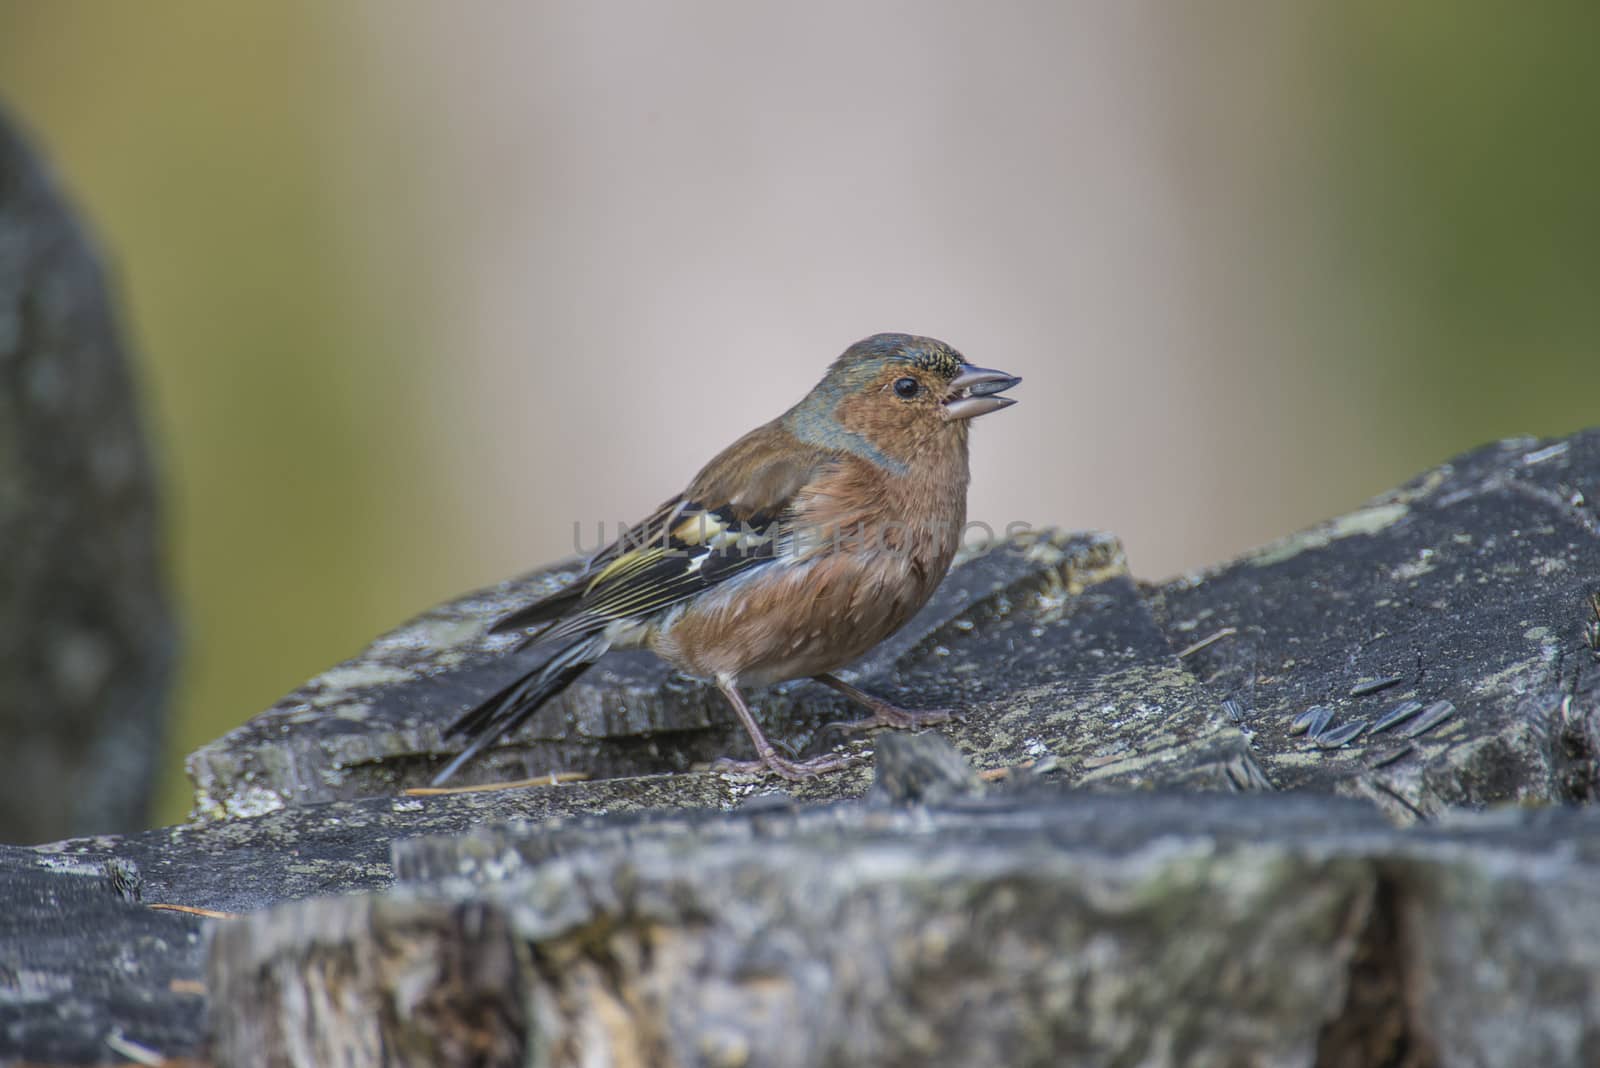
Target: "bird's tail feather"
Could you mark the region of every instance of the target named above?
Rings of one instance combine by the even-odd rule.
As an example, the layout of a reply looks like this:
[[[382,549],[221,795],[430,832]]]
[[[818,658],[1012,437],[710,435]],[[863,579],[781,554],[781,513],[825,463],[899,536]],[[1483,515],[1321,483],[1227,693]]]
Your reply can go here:
[[[581,598],[584,588],[582,583],[575,582],[571,585],[496,620],[489,629],[489,633],[503,633],[556,620],[571,612]]]
[[[517,679],[482,703],[465,713],[444,730],[442,737],[447,738],[460,734],[470,738],[469,744],[431,781],[434,786],[442,785],[474,757],[522,723],[545,702],[567,688],[607,651],[609,644],[601,634],[583,636],[565,646],[540,667]]]

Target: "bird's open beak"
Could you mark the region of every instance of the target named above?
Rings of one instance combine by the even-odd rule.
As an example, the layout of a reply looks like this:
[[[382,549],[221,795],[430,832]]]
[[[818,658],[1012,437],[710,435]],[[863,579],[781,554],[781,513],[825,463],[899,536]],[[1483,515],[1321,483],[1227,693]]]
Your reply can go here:
[[[957,375],[949,384],[949,398],[943,403],[948,419],[968,419],[1002,409],[1016,403],[1014,399],[997,395],[1019,384],[1022,379],[1004,372],[963,364]]]

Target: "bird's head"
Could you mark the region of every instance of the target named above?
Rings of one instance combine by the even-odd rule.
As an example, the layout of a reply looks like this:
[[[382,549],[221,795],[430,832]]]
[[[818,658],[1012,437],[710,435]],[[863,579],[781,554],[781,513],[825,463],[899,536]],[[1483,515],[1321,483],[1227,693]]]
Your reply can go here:
[[[902,464],[913,459],[918,451],[942,441],[964,444],[970,419],[1013,405],[1016,400],[999,395],[1022,381],[1017,376],[971,365],[953,347],[933,338],[897,333],[881,333],[854,343],[833,364],[809,396],[789,414],[792,428],[805,431],[800,435],[823,445],[828,437],[864,444],[865,449],[846,445],[875,459],[887,458]]]

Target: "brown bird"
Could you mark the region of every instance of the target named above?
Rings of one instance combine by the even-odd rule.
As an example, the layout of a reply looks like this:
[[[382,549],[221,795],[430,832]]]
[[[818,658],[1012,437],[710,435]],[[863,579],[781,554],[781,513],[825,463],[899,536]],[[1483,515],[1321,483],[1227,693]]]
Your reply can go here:
[[[729,771],[770,771],[796,781],[841,768],[852,758],[833,754],[799,762],[782,757],[763,734],[740,690],[808,676],[842,693],[872,713],[846,728],[917,726],[950,718],[948,710],[909,711],[867,694],[831,674],[891,635],[927,602],[950,565],[965,523],[970,419],[1016,403],[1001,394],[1021,379],[968,364],[958,352],[936,339],[903,334],[877,334],[849,347],[802,402],[724,449],[679,493],[629,534],[598,552],[572,584],[497,621],[493,633],[542,626],[526,643],[550,648],[549,659],[452,723],[443,736],[463,735],[472,740],[434,779],[437,785],[574,681],[609,649],[646,646],[678,670],[717,684],[755,744],[756,762],[720,762]]]

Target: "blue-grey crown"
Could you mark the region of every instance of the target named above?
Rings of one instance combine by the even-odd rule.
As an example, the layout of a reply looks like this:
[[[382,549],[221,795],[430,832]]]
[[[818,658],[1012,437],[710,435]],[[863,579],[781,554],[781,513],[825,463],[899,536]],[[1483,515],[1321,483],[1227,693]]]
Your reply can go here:
[[[846,350],[836,366],[866,363],[880,364],[890,360],[908,362],[921,369],[930,370],[947,379],[954,379],[964,361],[960,353],[942,341],[929,337],[900,333],[879,333],[859,341]]]

